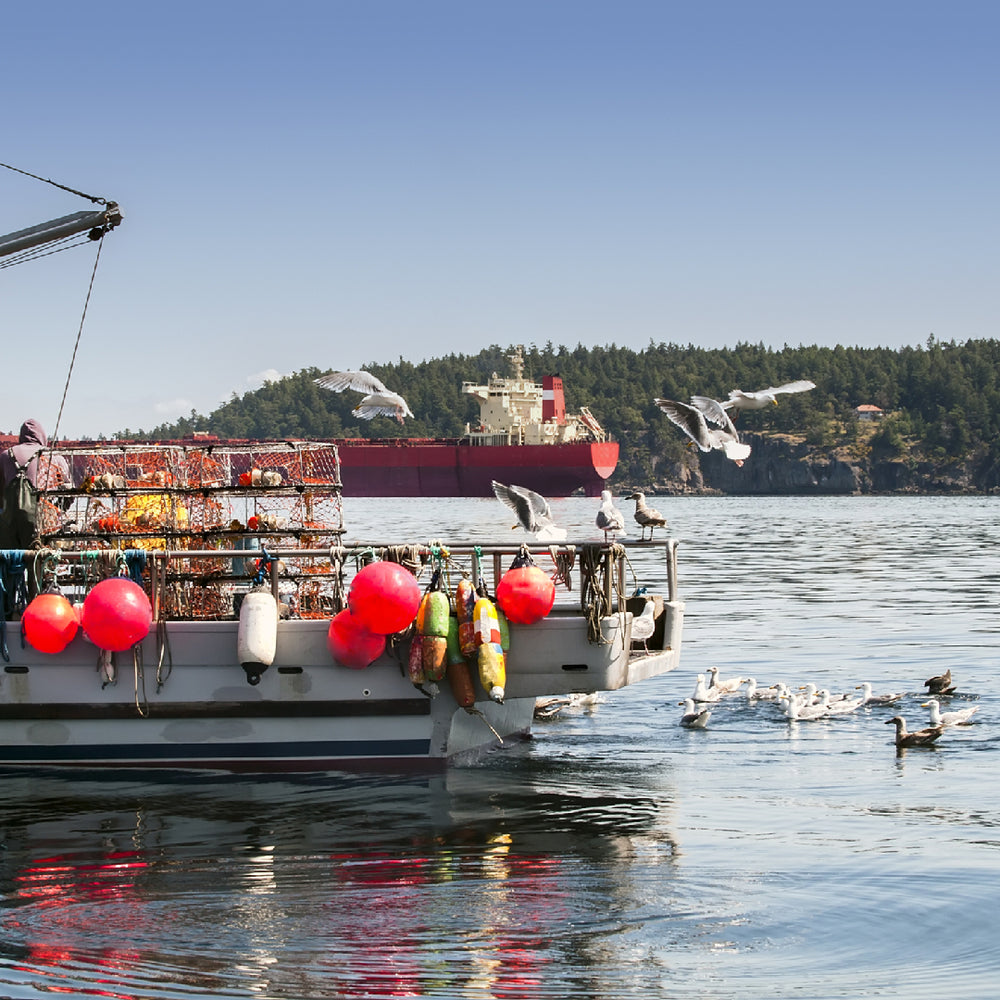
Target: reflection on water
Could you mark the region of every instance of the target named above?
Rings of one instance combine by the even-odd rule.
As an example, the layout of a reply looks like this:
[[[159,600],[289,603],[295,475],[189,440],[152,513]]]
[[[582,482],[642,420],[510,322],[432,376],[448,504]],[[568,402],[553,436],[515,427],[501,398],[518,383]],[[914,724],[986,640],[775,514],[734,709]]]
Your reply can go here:
[[[567,784],[550,767],[522,764],[513,774],[502,768],[476,769],[431,779],[328,777],[293,783],[282,781],[139,785],[27,779],[4,781],[3,853],[2,984],[41,977],[60,989],[83,989],[86,983],[141,984],[148,991],[295,996],[419,994],[475,982],[506,996],[532,996],[548,964],[569,962],[584,967],[594,961],[569,928],[600,923],[599,935],[617,932],[635,889],[632,868],[639,856],[658,865],[672,860],[667,804],[630,787],[627,797],[615,792],[614,767]]]
[[[995,498],[848,498],[768,500],[659,498],[680,543],[680,584],[688,609],[681,669],[539,725],[534,740],[437,779],[317,776],[302,781],[84,782],[0,777],[0,996],[227,997],[688,997],[819,1000],[873,995],[921,1000],[992,998],[1000,967],[993,926],[1000,915],[1000,805],[991,786],[997,758],[998,510]],[[852,691],[860,681],[907,693],[897,708],[871,708],[837,721],[790,724],[771,707],[735,698],[717,706],[705,733],[680,729],[678,702],[713,663],[723,674]],[[415,541],[448,536],[456,523],[510,531],[496,501],[348,501],[347,530],[379,540],[388,516]],[[924,719],[922,680],[951,666],[961,693],[954,704],[979,704],[975,725],[947,731],[934,749],[896,752],[885,720],[898,710],[915,729]],[[589,541],[597,501],[575,498],[553,503],[554,516]],[[632,549],[629,559],[642,583],[661,567],[656,555]]]

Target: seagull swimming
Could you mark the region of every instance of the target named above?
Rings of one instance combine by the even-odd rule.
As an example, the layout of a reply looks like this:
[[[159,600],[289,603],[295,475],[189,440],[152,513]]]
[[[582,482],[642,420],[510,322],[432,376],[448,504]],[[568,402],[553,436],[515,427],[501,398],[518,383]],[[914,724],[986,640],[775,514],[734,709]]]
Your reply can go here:
[[[696,683],[694,691],[691,697],[694,702],[717,702],[721,696],[721,692],[717,689],[710,688],[706,683],[704,674],[698,674],[696,677]]]
[[[497,499],[512,509],[517,515],[519,524],[512,527],[522,527],[542,542],[555,542],[564,541],[568,535],[566,529],[556,526],[551,516],[549,505],[546,499],[536,492],[521,486],[513,485],[508,486],[492,480],[492,486]]]
[[[905,719],[900,716],[895,716],[891,719],[886,720],[885,724],[896,724],[895,744],[897,748],[920,746],[929,746],[940,737],[943,731],[941,726],[925,728],[912,732],[908,732]]]
[[[745,693],[748,700],[773,700],[777,699],[779,693],[777,687],[773,686],[765,689],[758,689],[758,684],[756,678],[750,677],[746,679],[747,687]]]
[[[643,539],[647,526],[650,530],[650,540],[652,540],[652,532],[655,527],[666,527],[667,521],[659,511],[647,506],[643,492],[635,492],[628,497],[636,501],[634,519],[641,526]]]
[[[935,699],[930,699],[920,706],[929,708],[929,722],[931,727],[945,727],[957,725],[970,725],[970,719],[978,710],[978,706],[974,707],[941,713],[939,702]]]
[[[777,387],[773,387],[753,392],[747,392],[737,389],[730,392],[729,399],[721,403],[724,408],[738,410],[753,410],[762,409],[770,405],[777,405],[777,394],[804,392],[816,388],[815,383],[807,380],[798,380]]]
[[[952,677],[950,667],[944,674],[935,676],[925,680],[923,686],[927,687],[927,694],[931,695],[935,694],[942,695],[952,694],[956,689],[952,685]]]
[[[738,433],[721,403],[709,397],[692,396],[692,405],[655,397],[654,402],[686,435],[701,451],[722,450],[729,459],[741,466],[752,450],[750,446],[740,441]],[[709,428],[709,423],[716,425]]]
[[[856,687],[857,690],[862,690],[862,698],[863,704],[872,705],[887,705],[892,704],[899,700],[903,696],[902,692],[880,694],[876,695],[872,694],[872,685],[868,682],[864,682]]]
[[[718,675],[719,669],[717,666],[711,666],[708,671],[711,675],[709,682],[709,690],[717,690],[722,694],[731,694],[737,692],[746,679],[739,677],[730,678],[725,680],[720,679]]]
[[[601,494],[602,502],[596,516],[596,524],[598,528],[603,530],[606,542],[609,533],[625,535],[625,522],[624,515],[615,505],[610,491],[604,490]]]
[[[711,709],[705,707],[697,708],[692,698],[688,698],[678,703],[684,706],[684,711],[680,718],[679,723],[682,727],[693,729],[705,729],[711,716]]]
[[[332,391],[339,392],[349,389],[366,394],[364,398],[355,406],[352,412],[359,418],[370,420],[379,415],[394,417],[402,425],[406,416],[414,417],[403,397],[389,390],[376,376],[364,371],[344,371],[332,373],[314,380],[319,385]]]

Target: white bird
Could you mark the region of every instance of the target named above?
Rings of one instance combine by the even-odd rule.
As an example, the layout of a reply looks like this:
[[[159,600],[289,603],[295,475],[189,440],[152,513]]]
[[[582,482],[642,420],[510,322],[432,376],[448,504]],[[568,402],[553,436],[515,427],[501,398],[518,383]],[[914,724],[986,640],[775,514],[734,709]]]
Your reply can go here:
[[[895,715],[892,719],[886,720],[885,724],[896,724],[895,744],[897,748],[902,748],[916,746],[929,746],[941,736],[944,727],[930,727],[908,733],[905,718]]]
[[[542,542],[558,542],[566,539],[568,531],[555,525],[547,500],[535,491],[516,485],[505,485],[492,480],[492,487],[497,498],[517,514],[519,524],[512,528],[522,527]]]
[[[364,398],[355,406],[352,412],[359,418],[370,420],[379,415],[394,417],[402,425],[406,416],[414,417],[403,397],[389,390],[376,376],[364,371],[337,372],[315,379],[316,384],[336,392],[341,392],[348,389],[366,394]]]
[[[653,529],[657,527],[666,527],[667,521],[659,511],[646,505],[644,493],[640,492],[635,492],[628,497],[636,501],[634,516],[635,521],[639,524],[642,530],[642,538],[644,538],[646,528],[650,528],[650,540],[652,540]]]
[[[852,698],[843,697],[833,700],[830,693],[827,689],[823,689],[818,692],[819,697],[818,706],[825,708],[829,714],[847,714],[855,711],[861,707],[864,703],[863,698]]]
[[[902,692],[891,693],[887,693],[876,695],[872,693],[872,685],[868,682],[864,682],[856,687],[857,690],[862,690],[862,698],[863,704],[878,705],[888,705],[894,703],[904,696]]]
[[[653,401],[686,435],[703,452],[722,450],[725,456],[741,466],[751,451],[750,446],[741,442],[737,431],[725,410],[719,402],[708,397],[694,396],[691,405],[671,400],[657,398]],[[717,426],[709,428],[709,422]]]
[[[791,721],[814,721],[828,717],[828,710],[821,705],[801,704],[798,699],[793,696],[780,698],[784,703],[784,714]]]
[[[737,389],[730,392],[729,399],[721,404],[725,409],[746,410],[753,410],[762,409],[769,405],[777,405],[777,394],[804,392],[816,388],[815,383],[807,380],[800,380],[753,392],[747,392]]]
[[[935,699],[930,699],[920,706],[929,708],[929,722],[932,727],[940,726],[945,727],[957,725],[971,725],[970,719],[978,710],[978,706],[974,707],[941,713],[939,702]]]
[[[625,521],[623,513],[615,505],[610,491],[604,490],[601,494],[601,504],[596,516],[596,524],[599,529],[603,530],[606,542],[609,533],[625,535]]]
[[[739,690],[744,682],[744,678],[740,677],[736,677],[723,680],[718,677],[719,669],[717,666],[711,666],[707,672],[712,675],[709,679],[709,690],[716,689],[723,695],[734,693]]]
[[[750,677],[746,679],[747,687],[745,693],[748,700],[776,700],[779,693],[776,685],[765,689],[758,689],[758,683],[755,677]]]
[[[705,674],[698,674],[696,677],[696,683],[692,698],[693,702],[717,702],[721,697],[721,692],[717,689],[710,688],[706,683]]]
[[[655,629],[655,604],[653,600],[647,599],[640,614],[632,617],[631,630],[631,641],[645,643],[652,635]]]
[[[705,729],[712,714],[711,709],[705,707],[697,708],[694,701],[691,697],[677,703],[684,706],[684,711],[679,721],[679,725],[686,728],[693,729]]]

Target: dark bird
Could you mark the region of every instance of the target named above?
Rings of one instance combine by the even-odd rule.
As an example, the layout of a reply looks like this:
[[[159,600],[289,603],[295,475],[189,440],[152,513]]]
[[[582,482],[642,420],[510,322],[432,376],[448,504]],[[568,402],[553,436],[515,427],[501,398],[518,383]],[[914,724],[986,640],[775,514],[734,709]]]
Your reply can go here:
[[[625,522],[624,515],[615,505],[610,491],[604,490],[601,494],[602,502],[596,516],[596,524],[599,529],[603,530],[606,542],[609,533],[616,534],[625,534]]]
[[[406,416],[414,417],[403,397],[389,390],[376,376],[364,371],[344,371],[337,372],[315,379],[316,384],[336,392],[341,392],[348,389],[366,394],[364,398],[355,406],[352,412],[359,418],[370,420],[379,415],[394,417],[402,425]]]
[[[905,718],[896,715],[892,719],[886,720],[885,724],[896,724],[895,744],[897,748],[921,746],[930,746],[940,737],[943,731],[943,726],[935,726],[922,729],[912,732],[907,731]]]
[[[944,674],[932,677],[926,680],[923,685],[928,689],[926,693],[929,695],[946,695],[954,693],[955,689],[952,685],[952,677],[950,667]]]
[[[521,486],[503,484],[492,480],[492,487],[497,498],[516,513],[520,523],[513,528],[521,527],[543,542],[558,542],[566,539],[568,531],[555,525],[546,499],[536,492]]]
[[[723,450],[725,456],[741,466],[751,451],[750,446],[741,442],[735,427],[722,405],[709,397],[693,396],[691,405],[671,400],[657,398],[653,401],[669,417],[701,451]]]
[[[807,380],[800,380],[753,392],[747,392],[737,389],[730,392],[729,399],[721,404],[725,409],[745,410],[753,410],[762,409],[770,405],[777,405],[777,394],[804,392],[816,388],[815,383]]]
[[[634,499],[636,503],[634,518],[642,530],[642,536],[643,540],[646,528],[650,528],[650,540],[652,540],[653,529],[657,527],[666,527],[667,521],[659,511],[647,506],[643,492],[637,492],[630,495],[630,499]]]

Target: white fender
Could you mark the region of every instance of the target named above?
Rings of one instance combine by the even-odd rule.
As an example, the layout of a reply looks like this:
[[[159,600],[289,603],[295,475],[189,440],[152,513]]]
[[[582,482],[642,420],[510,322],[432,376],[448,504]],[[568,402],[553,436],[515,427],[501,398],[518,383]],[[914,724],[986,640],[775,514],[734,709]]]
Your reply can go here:
[[[273,595],[269,590],[252,590],[245,596],[241,605],[237,640],[239,661],[246,672],[249,683],[253,685],[259,683],[260,675],[275,660],[277,628],[279,616],[277,604]]]

